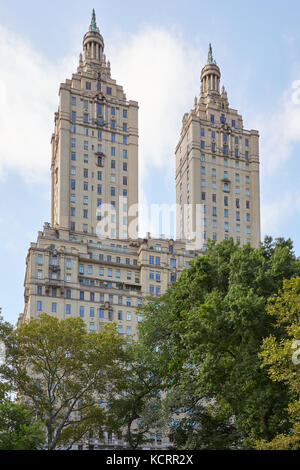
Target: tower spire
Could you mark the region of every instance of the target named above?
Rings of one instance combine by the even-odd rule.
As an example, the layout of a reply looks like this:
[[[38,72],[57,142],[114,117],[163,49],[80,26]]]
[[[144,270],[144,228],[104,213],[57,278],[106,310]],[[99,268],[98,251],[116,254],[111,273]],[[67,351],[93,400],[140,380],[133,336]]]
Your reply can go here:
[[[211,43],[209,43],[208,58],[208,62],[206,63],[211,64],[215,64],[215,62],[213,56],[212,47]]]
[[[96,20],[96,16],[95,9],[93,9],[92,12],[91,25],[90,23],[89,31],[97,32],[100,33],[99,28],[97,26]]]

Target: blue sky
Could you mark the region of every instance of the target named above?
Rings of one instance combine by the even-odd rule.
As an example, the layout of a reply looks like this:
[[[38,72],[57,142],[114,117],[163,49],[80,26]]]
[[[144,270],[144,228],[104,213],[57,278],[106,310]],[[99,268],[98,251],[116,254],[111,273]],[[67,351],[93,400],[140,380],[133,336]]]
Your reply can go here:
[[[110,2],[67,0],[63,2],[13,1],[0,3],[0,110],[0,234],[1,266],[0,301],[5,319],[15,322],[19,313],[23,310],[23,287],[26,255],[30,242],[34,241],[44,222],[50,220],[50,139],[53,126],[53,115],[57,108],[59,83],[75,72],[82,43],[82,38],[88,27],[92,8],[96,9],[98,25],[105,40],[105,52],[111,63],[112,75],[124,88],[128,98],[138,100],[140,104],[140,171],[141,199],[150,203],[173,203],[175,199],[174,176],[174,151],[179,135],[182,117],[193,105],[194,96],[199,95],[201,69],[206,59],[208,43],[212,42],[215,58],[222,71],[222,82],[227,89],[230,105],[244,115],[244,127],[259,130],[261,135],[261,194],[263,235],[292,237],[296,253],[300,257],[300,103],[298,91],[300,76],[300,5],[298,1],[289,0],[240,2],[233,0],[209,2],[168,0],[147,2],[131,0]]]

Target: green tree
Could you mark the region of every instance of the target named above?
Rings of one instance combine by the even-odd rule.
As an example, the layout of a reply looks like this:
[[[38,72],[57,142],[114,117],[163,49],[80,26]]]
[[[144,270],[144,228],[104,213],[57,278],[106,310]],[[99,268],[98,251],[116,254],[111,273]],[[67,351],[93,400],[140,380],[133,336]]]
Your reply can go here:
[[[0,405],[0,450],[34,450],[43,449],[45,442],[45,436],[42,423],[39,422],[33,419],[31,412],[19,404],[13,403],[7,399],[5,400],[1,400]]]
[[[14,330],[6,331],[5,341],[6,345],[6,363],[0,368],[0,372],[12,390],[16,391],[25,407],[32,411],[39,420],[45,424],[47,439],[47,449],[52,450],[63,447],[69,448],[83,437],[87,432],[109,428],[116,425],[107,420],[108,414],[99,405],[100,398],[106,404],[117,391],[115,387],[120,375],[120,365],[123,353],[123,340],[117,335],[115,325],[107,325],[102,332],[87,333],[85,323],[80,319],[72,318],[60,321],[56,318],[43,314],[39,318]]]
[[[119,389],[124,391],[111,403],[111,411],[114,415],[114,419],[119,422],[123,429],[123,437],[131,449],[139,449],[150,440],[148,436],[150,431],[161,431],[163,424],[161,418],[161,399],[160,392],[162,385],[160,378],[155,376],[152,372],[155,367],[153,363],[156,359],[155,355],[148,351],[144,350],[141,344],[133,343],[127,348],[123,363],[124,367],[124,372],[123,379],[119,384]]]
[[[282,290],[270,300],[267,310],[268,314],[275,319],[276,324],[277,335],[272,335],[264,340],[260,356],[263,361],[262,367],[266,369],[272,381],[286,384],[289,392],[289,403],[288,410],[291,426],[288,433],[282,434],[278,434],[271,442],[263,441],[257,442],[257,448],[271,450],[300,450],[300,337],[300,278],[288,281],[284,281]]]
[[[270,440],[279,432],[285,432],[289,426],[286,410],[288,401],[287,387],[283,384],[273,382],[265,370],[261,369],[261,361],[258,356],[263,339],[275,331],[274,320],[266,311],[267,300],[282,286],[283,280],[300,274],[300,263],[294,255],[291,240],[278,239],[274,242],[269,238],[257,249],[235,245],[232,239],[218,244],[209,242],[204,256],[199,257],[184,271],[175,285],[159,300],[152,299],[143,306],[144,323],[141,328],[140,340],[146,348],[157,350],[158,359],[155,373],[169,381],[168,394],[179,391],[182,397],[181,410],[189,415],[178,420],[184,425],[186,440],[178,439],[174,443],[183,449],[188,445],[199,447],[199,442],[193,438],[196,429],[205,431],[205,427],[227,430],[222,442],[220,431],[218,442],[214,442],[212,431],[210,443],[207,432],[205,448],[253,447],[255,440],[260,438]],[[208,403],[214,403],[214,407],[208,407],[202,400],[206,397]],[[180,433],[174,433],[175,439]]]

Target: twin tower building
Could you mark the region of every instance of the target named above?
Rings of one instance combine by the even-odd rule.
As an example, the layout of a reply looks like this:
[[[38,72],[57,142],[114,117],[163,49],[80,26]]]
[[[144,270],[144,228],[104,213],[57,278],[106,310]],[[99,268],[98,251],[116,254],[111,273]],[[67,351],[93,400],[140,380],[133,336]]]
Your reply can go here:
[[[62,319],[72,316],[83,318],[89,331],[98,331],[108,322],[116,322],[119,334],[130,339],[135,337],[140,318],[137,308],[145,297],[162,295],[175,281],[192,260],[204,251],[208,238],[219,242],[231,237],[237,242],[259,246],[260,235],[259,133],[243,129],[243,117],[235,110],[230,108],[226,91],[220,88],[221,71],[214,60],[210,45],[207,63],[201,72],[201,92],[190,112],[184,115],[179,143],[176,148],[176,239],[154,238],[149,234],[143,239],[138,234],[138,103],[127,99],[122,87],[111,78],[111,67],[104,54],[104,42],[96,23],[94,10],[91,23],[83,41],[83,52],[80,56],[77,72],[60,85],[58,110],[55,114],[55,126],[51,141],[52,147],[51,176],[52,187],[51,208],[51,223],[46,223],[35,243],[31,243],[26,262],[25,289],[25,307],[18,323],[26,322],[44,312]],[[197,244],[191,249],[190,234],[196,234]]]

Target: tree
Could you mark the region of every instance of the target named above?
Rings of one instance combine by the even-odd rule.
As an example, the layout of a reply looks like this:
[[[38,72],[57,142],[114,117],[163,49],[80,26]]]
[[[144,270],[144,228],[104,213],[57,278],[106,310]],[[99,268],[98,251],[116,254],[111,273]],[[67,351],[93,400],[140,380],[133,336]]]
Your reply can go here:
[[[8,331],[5,338],[6,346],[6,363],[0,368],[0,372],[11,388],[17,393],[22,402],[41,422],[45,423],[47,438],[47,449],[52,450],[63,447],[70,448],[88,432],[95,430],[100,430],[113,424],[107,421],[107,413],[99,405],[99,401],[108,402],[115,392],[115,385],[119,379],[120,369],[119,365],[123,354],[123,341],[116,332],[115,325],[107,325],[102,332],[87,333],[84,323],[81,319],[72,318],[60,321],[56,318],[43,314],[39,318],[28,323],[15,330]]]
[[[39,422],[33,419],[31,412],[20,405],[7,400],[1,400],[0,405],[0,450],[35,450],[42,449],[45,443],[45,437],[42,423]]]
[[[179,390],[183,401],[181,406],[186,416],[178,421],[184,424],[186,441],[181,438],[174,443],[181,448],[191,445],[199,446],[199,442],[193,438],[195,427],[204,431],[208,425],[216,430],[227,429],[223,442],[219,432],[218,448],[253,447],[255,440],[260,438],[270,440],[279,432],[286,432],[289,426],[286,410],[288,402],[287,386],[273,382],[265,370],[261,369],[261,361],[258,356],[263,339],[275,331],[274,320],[266,311],[267,300],[282,286],[283,280],[300,274],[300,263],[294,255],[291,240],[278,239],[274,242],[269,237],[257,250],[247,245],[243,246],[235,245],[232,239],[218,244],[209,242],[204,256],[198,257],[161,299],[148,301],[141,310],[145,319],[141,328],[140,341],[147,347],[157,350],[158,359],[155,373],[169,381],[167,389],[169,394]],[[212,448],[215,444],[212,433],[210,442],[207,432],[205,448]],[[203,409],[203,397],[215,406]]]
[[[124,391],[111,403],[111,411],[114,415],[114,419],[119,422],[124,431],[123,437],[130,449],[138,449],[144,444],[150,441],[147,436],[152,429],[161,431],[162,425],[161,416],[160,412],[161,408],[161,399],[160,392],[162,385],[160,378],[155,376],[152,371],[156,366],[152,363],[157,359],[151,352],[143,349],[142,344],[134,343],[127,348],[123,363],[124,365],[124,372],[123,379],[119,384],[119,389]]]
[[[287,433],[283,434],[278,434],[271,442],[261,441],[257,443],[257,449],[278,450],[300,450],[300,340],[300,278],[288,281],[284,281],[282,290],[270,300],[267,310],[268,314],[275,319],[278,332],[277,336],[273,335],[264,340],[260,356],[263,361],[262,367],[266,369],[272,381],[276,383],[284,383],[288,386],[289,394],[289,402],[288,411],[290,419],[291,427]]]

